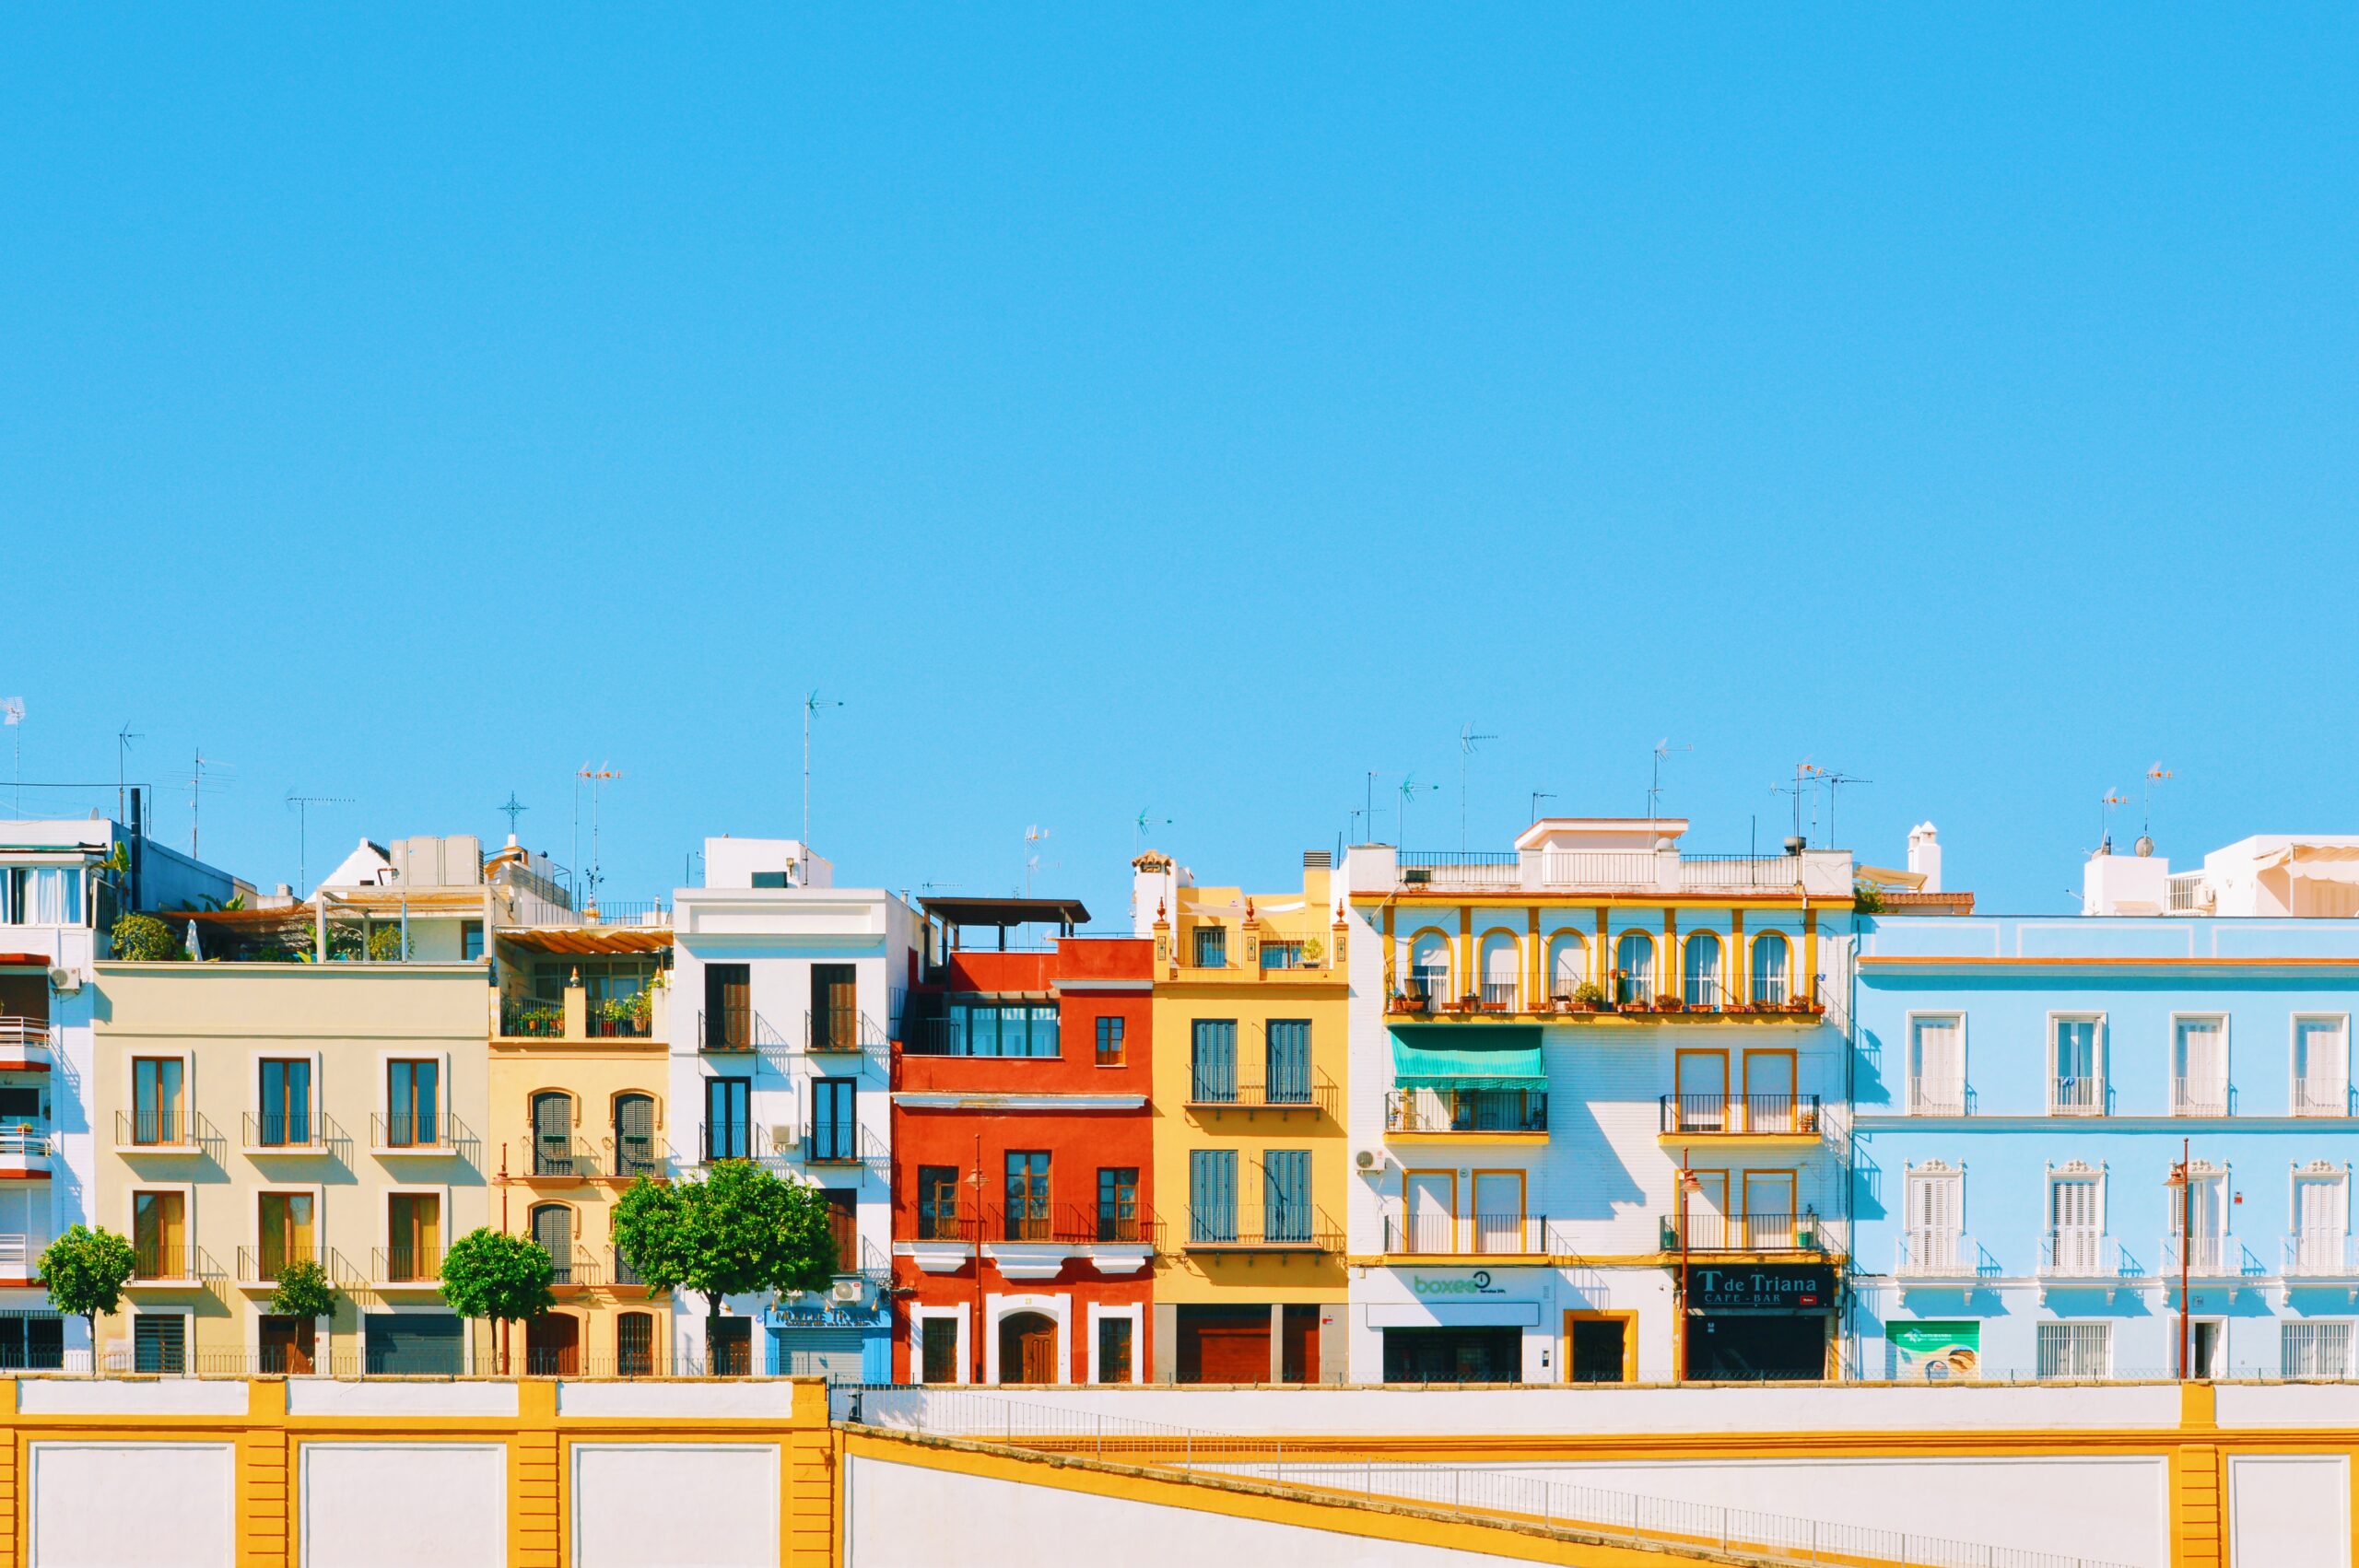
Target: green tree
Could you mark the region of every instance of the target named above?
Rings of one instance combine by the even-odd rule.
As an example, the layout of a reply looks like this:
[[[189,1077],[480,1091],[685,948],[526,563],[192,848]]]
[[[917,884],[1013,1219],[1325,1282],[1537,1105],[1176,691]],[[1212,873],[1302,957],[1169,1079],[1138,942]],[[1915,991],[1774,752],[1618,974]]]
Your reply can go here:
[[[616,1248],[651,1289],[687,1291],[705,1297],[708,1352],[716,1343],[724,1297],[764,1291],[809,1291],[826,1289],[839,1267],[828,1212],[816,1188],[786,1181],[746,1160],[716,1163],[707,1179],[665,1183],[641,1177],[617,1201],[612,1222]]]
[[[123,1288],[136,1270],[135,1254],[130,1242],[116,1233],[76,1223],[45,1249],[39,1262],[38,1281],[45,1287],[52,1304],[59,1312],[84,1317],[88,1333],[94,1373],[99,1367],[96,1319],[100,1313],[114,1313],[120,1304]]]
[[[461,1316],[485,1318],[499,1325],[543,1316],[553,1305],[554,1261],[532,1239],[481,1226],[458,1238],[445,1254],[441,1270],[441,1296]],[[499,1372],[508,1372],[505,1335],[501,1335]]]
[[[149,914],[126,914],[117,920],[111,932],[113,958],[136,962],[159,962],[182,959],[186,954],[183,942],[163,919]]]
[[[333,1316],[336,1293],[323,1267],[311,1258],[288,1260],[280,1270],[269,1305],[272,1314],[309,1319]]]

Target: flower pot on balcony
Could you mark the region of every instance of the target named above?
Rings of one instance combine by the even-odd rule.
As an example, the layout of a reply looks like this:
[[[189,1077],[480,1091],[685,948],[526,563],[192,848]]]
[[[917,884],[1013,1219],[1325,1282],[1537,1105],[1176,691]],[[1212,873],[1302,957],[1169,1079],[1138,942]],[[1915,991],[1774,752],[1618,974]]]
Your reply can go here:
[[[1635,1000],[1621,1003],[1616,1011],[1627,1014],[1645,1014],[1651,1010],[1647,1002]]]
[[[1658,1000],[1654,1005],[1657,1012],[1667,1013],[1677,1013],[1685,1011],[1685,1004],[1682,1000],[1674,998],[1665,998]]]

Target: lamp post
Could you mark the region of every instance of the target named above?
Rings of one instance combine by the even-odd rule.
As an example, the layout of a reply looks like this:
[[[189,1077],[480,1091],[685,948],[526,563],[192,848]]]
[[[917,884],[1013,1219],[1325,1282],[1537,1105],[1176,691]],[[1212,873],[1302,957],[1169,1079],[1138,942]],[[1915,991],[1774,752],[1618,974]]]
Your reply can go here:
[[[1700,1188],[1700,1180],[1688,1164],[1689,1152],[1683,1147],[1673,1217],[1679,1233],[1680,1262],[1674,1293],[1676,1362],[1673,1370],[1673,1382],[1684,1382],[1686,1376],[1685,1353],[1688,1332],[1686,1298],[1689,1281],[1689,1224],[1688,1194]]]
[[[2183,1139],[2182,1160],[2172,1167],[2167,1182],[2178,1194],[2178,1236],[2180,1258],[2178,1375],[2183,1381],[2189,1377],[2190,1302],[2189,1292],[2192,1186],[2189,1170],[2191,1140]]]

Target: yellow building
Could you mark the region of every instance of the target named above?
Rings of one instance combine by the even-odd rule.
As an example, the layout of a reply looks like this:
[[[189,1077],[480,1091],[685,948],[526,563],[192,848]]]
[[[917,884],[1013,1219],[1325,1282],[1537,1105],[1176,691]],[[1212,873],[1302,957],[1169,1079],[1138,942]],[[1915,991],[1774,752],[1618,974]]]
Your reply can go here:
[[[1156,1206],[1164,1218],[1165,1254],[1157,1261],[1154,1355],[1158,1382],[1319,1382],[1343,1377],[1346,1286],[1342,1221],[1350,1156],[1344,1120],[1348,993],[1344,926],[1333,903],[1328,856],[1306,854],[1302,888],[1267,895],[1195,884],[1187,870],[1153,852],[1135,860],[1134,920],[1156,939],[1153,1033]]]
[[[671,933],[668,910],[632,910],[616,925],[597,915],[544,907],[534,926],[494,926],[495,984],[488,1071],[496,1223],[539,1241],[556,1263],[557,1308],[524,1327],[521,1369],[537,1373],[645,1375],[671,1363],[668,1301],[637,1281],[613,1244],[610,1219],[614,1201],[640,1177],[663,1179],[672,1119],[667,1101]]]
[[[479,962],[99,962],[90,1107],[96,1150],[92,1223],[132,1238],[138,1263],[123,1311],[100,1322],[102,1365],[151,1370],[464,1370],[470,1330],[439,1299],[441,1249],[485,1220],[485,966]],[[280,1270],[299,1258],[318,1262],[337,1292],[334,1315],[320,1319],[279,1317],[269,1310]]]

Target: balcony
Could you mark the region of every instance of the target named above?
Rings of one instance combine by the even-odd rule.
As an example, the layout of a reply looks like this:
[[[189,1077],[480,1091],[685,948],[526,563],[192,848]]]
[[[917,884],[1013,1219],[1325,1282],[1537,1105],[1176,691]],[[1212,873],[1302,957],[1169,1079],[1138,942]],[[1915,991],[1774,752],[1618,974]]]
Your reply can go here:
[[[2224,1080],[2177,1078],[2173,1082],[2171,1114],[2176,1117],[2223,1117],[2230,1115],[2230,1089]]]
[[[326,1154],[336,1133],[324,1117],[306,1112],[275,1112],[256,1114],[249,1112],[241,1117],[241,1148],[249,1157],[315,1157]]]
[[[405,1157],[445,1158],[456,1155],[465,1129],[450,1115],[418,1112],[393,1115],[373,1114],[370,1118],[370,1153],[383,1158]]]
[[[0,1070],[47,1070],[53,1066],[53,1036],[46,1021],[16,1016],[0,1015]]]
[[[2051,1078],[2048,1109],[2051,1115],[2094,1117],[2106,1115],[2108,1102],[2107,1084],[2102,1077],[2060,1075]]]
[[[1336,1116],[1341,1095],[1332,1079],[1322,1072],[1314,1072],[1307,1078],[1293,1074],[1273,1083],[1237,1081],[1217,1077],[1191,1078],[1186,1108],[1201,1114],[1267,1112]]]
[[[193,1245],[174,1246],[134,1240],[135,1267],[129,1288],[146,1287],[177,1289],[195,1288],[201,1284],[204,1273],[200,1251]]]
[[[886,1049],[887,1035],[872,1017],[855,1008],[815,1008],[805,1014],[804,1050],[814,1054],[849,1054],[874,1053]]]
[[[724,1160],[740,1159],[750,1160],[765,1158],[771,1151],[771,1140],[764,1128],[745,1121],[709,1121],[700,1128],[699,1163],[708,1165]]]
[[[2187,1238],[2183,1248],[2180,1237],[2175,1235],[2165,1237],[2157,1250],[2163,1263],[2159,1271],[2166,1281],[2175,1281],[2181,1273],[2182,1251],[2186,1261],[2185,1274],[2191,1280],[2229,1281],[2256,1279],[2266,1276],[2266,1268],[2236,1236],[2195,1235]]]
[[[535,876],[537,898],[512,900],[512,910],[504,904],[499,925],[503,930],[597,928],[634,928],[664,930],[672,925],[671,907],[663,900],[611,900],[591,897],[580,910],[569,907],[566,891]],[[512,869],[505,874],[512,878],[517,874]]]
[[[1820,1095],[1719,1094],[1666,1094],[1660,1098],[1660,1138],[1672,1139],[1782,1141],[1814,1141],[1822,1132]]]
[[[1778,997],[1739,1000],[1716,989],[1708,993],[1712,1000],[1675,998],[1625,980],[1619,987],[1625,995],[1618,1003],[1595,997],[1526,995],[1518,981],[1485,981],[1465,989],[1454,988],[1440,971],[1412,971],[1401,980],[1385,1006],[1389,1014],[1417,1019],[1472,1020],[1511,1018],[1617,1024],[1674,1019],[1685,1024],[1726,1024],[1735,1025],[1812,1024],[1825,1017],[1825,1005],[1812,998]]]
[[[1894,1272],[1902,1280],[1965,1281],[1996,1275],[1996,1263],[1985,1258],[1978,1245],[1970,1235],[1953,1230],[1917,1227],[1902,1234]]]
[[[786,1039],[759,1014],[747,1006],[699,1012],[698,1019],[698,1050],[710,1054],[732,1055],[774,1052],[785,1049]]]
[[[405,1246],[372,1249],[370,1278],[372,1288],[381,1293],[439,1292],[442,1251],[439,1246]]]
[[[1383,1249],[1386,1254],[1426,1258],[1496,1258],[1543,1256],[1549,1253],[1548,1223],[1543,1216],[1518,1213],[1491,1215],[1412,1214],[1388,1213],[1383,1216]]]
[[[2342,1117],[2352,1115],[2350,1089],[2347,1083],[2338,1079],[2298,1078],[2293,1084],[2292,1111],[2295,1117]]]
[[[2141,1276],[2144,1273],[2115,1238],[2094,1231],[2056,1231],[2044,1237],[2037,1274],[2044,1281],[2113,1281]]]
[[[41,1122],[24,1121],[0,1128],[0,1180],[19,1179],[48,1179],[53,1174],[53,1149],[51,1132]]]
[[[1907,1082],[1905,1105],[1908,1115],[1933,1117],[1962,1117],[1971,1114],[1972,1091],[1963,1082],[1911,1077]]]
[[[1191,1254],[1336,1254],[1344,1250],[1344,1233],[1324,1211],[1305,1208],[1296,1212],[1259,1213],[1240,1217],[1233,1211],[1191,1211],[1184,1249]]]
[[[631,1265],[618,1247],[610,1248],[611,1278],[614,1285],[618,1288],[645,1288],[646,1282],[638,1270]]]
[[[201,1154],[204,1131],[195,1117],[176,1109],[166,1111],[117,1111],[115,1152],[129,1155],[180,1156]]]
[[[836,1124],[807,1129],[796,1147],[795,1155],[805,1165],[851,1166],[856,1165],[884,1165],[889,1162],[889,1152],[882,1140],[863,1124]]]
[[[29,1285],[35,1282],[41,1255],[46,1248],[49,1240],[44,1235],[0,1232],[0,1284]]]
[[[581,986],[569,988],[562,998],[503,997],[499,1001],[499,1034],[506,1041],[584,1041],[612,1039],[652,1039],[660,1034],[664,1006],[664,994],[649,989],[623,998],[591,1000]]]
[[[1543,1090],[1454,1090],[1414,1089],[1389,1091],[1386,1095],[1386,1130],[1390,1135],[1438,1140],[1510,1142],[1546,1139],[1548,1129],[1547,1093]]]
[[[331,1282],[337,1282],[346,1271],[338,1256],[323,1244],[301,1246],[275,1242],[258,1247],[240,1246],[236,1254],[236,1281],[242,1290],[262,1292],[275,1290],[288,1264],[300,1260],[315,1264]]]
[[[1100,1274],[1121,1277],[1137,1274],[1147,1266],[1156,1249],[1158,1235],[1152,1212],[1136,1204],[1103,1211],[1093,1206],[994,1206],[987,1210],[980,1228],[940,1214],[920,1229],[958,1233],[963,1241],[980,1229],[983,1253],[1002,1276],[1011,1280],[1045,1280],[1056,1277],[1070,1261],[1086,1260]],[[970,1253],[965,1245],[945,1252],[940,1244],[955,1238],[939,1234],[907,1249],[927,1271],[946,1271],[927,1259],[939,1258],[955,1270]]]
[[[602,1261],[585,1247],[578,1246],[552,1255],[552,1289],[563,1291],[600,1287],[604,1281],[604,1272]]]
[[[2359,1253],[2351,1235],[2339,1231],[2288,1235],[2281,1239],[2282,1248],[2281,1273],[2286,1281],[2330,1281],[2359,1283]]]
[[[1665,1253],[1821,1256],[1838,1250],[1834,1223],[1811,1211],[1721,1214],[1701,1210],[1660,1217],[1660,1246]]]

